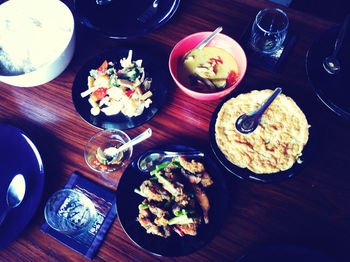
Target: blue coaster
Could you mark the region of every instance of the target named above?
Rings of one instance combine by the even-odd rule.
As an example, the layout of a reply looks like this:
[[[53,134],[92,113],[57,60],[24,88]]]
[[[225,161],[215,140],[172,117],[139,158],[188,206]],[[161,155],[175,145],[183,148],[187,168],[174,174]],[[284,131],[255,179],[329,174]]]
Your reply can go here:
[[[289,30],[285,40],[279,49],[273,53],[269,54],[265,54],[259,53],[255,51],[251,48],[249,43],[251,31],[251,26],[252,28],[253,21],[251,21],[244,31],[242,35],[239,40],[240,45],[241,45],[245,52],[247,57],[248,63],[253,65],[261,69],[276,73],[278,72],[286,58],[290,52],[295,43],[296,39],[296,35]]]
[[[89,231],[76,236],[66,235],[59,232],[50,227],[46,222],[40,227],[41,231],[51,236],[63,244],[69,247],[90,259],[94,257],[103,241],[105,235],[112,224],[117,214],[116,207],[116,196],[115,192],[109,190],[96,183],[85,178],[76,172],[73,172],[70,177],[65,187],[66,188],[77,190],[87,196],[94,204],[97,214],[96,221],[92,228]]]

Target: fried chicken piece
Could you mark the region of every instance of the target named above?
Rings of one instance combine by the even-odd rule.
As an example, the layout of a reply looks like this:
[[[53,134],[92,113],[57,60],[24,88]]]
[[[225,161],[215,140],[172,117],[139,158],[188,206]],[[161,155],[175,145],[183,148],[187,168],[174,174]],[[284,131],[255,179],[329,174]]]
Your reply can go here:
[[[171,197],[169,193],[158,184],[157,182],[149,180],[146,180],[141,184],[140,189],[141,193],[147,198],[150,200],[158,201],[160,202],[164,200],[170,201]]]
[[[145,228],[147,233],[150,234],[158,235],[166,238],[167,237],[171,234],[169,226],[168,227],[166,222],[165,224],[165,220],[161,220],[156,218],[154,222],[152,222],[152,215],[149,209],[143,209],[139,208],[139,214],[137,219],[141,226]]]
[[[208,215],[210,207],[209,201],[207,196],[203,190],[197,185],[193,184],[192,187],[195,195],[201,208],[203,212],[204,221],[207,225],[209,222],[209,215]]]
[[[200,218],[194,218],[194,223],[191,223],[179,225],[176,226],[179,228],[183,231],[183,233],[188,235],[195,236],[197,235],[197,229],[201,221]]]
[[[147,203],[150,211],[153,214],[157,217],[160,217],[169,216],[169,212],[168,211],[164,209],[164,204],[160,202],[154,202],[152,201]]]
[[[186,170],[194,174],[199,173],[201,173],[205,171],[204,165],[200,162],[198,162],[193,159],[190,161],[189,161],[183,156],[179,156],[179,160],[182,167]]]
[[[210,176],[207,172],[203,172],[202,175],[201,179],[201,183],[203,187],[208,187],[213,184],[213,181]]]

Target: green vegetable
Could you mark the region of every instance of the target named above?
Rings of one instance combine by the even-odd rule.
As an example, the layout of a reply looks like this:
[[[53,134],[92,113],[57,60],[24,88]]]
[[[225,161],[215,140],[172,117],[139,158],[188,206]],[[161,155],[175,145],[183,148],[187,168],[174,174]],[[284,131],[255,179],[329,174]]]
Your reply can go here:
[[[170,161],[167,161],[159,165],[156,165],[156,168],[152,171],[150,173],[151,175],[155,175],[156,174],[160,171],[161,171],[171,163]]]
[[[168,225],[181,224],[179,225],[184,224],[194,223],[194,222],[193,218],[190,218],[186,215],[181,215],[183,216],[179,216],[172,218],[168,221]]]
[[[171,162],[174,167],[178,168],[182,168],[181,164],[180,163],[176,157],[175,161],[174,159],[173,162]]]
[[[138,75],[138,72],[136,68],[132,68],[128,70],[125,74],[128,78],[130,81],[134,82],[136,79]]]
[[[103,164],[107,164],[107,160],[106,156],[100,147],[97,148],[97,152],[96,156],[97,160]]]
[[[149,205],[147,204],[141,204],[137,207],[140,209],[148,209],[149,207]]]
[[[222,80],[212,80],[213,83],[216,87],[221,88],[222,88],[226,86],[226,79]]]
[[[114,74],[114,68],[109,68],[108,70],[107,68],[106,74],[109,75],[109,76]]]
[[[111,75],[109,80],[109,84],[112,86],[118,87],[119,86],[118,77],[116,74],[112,74],[114,75]]]
[[[139,189],[135,188],[134,191],[136,193],[142,196],[142,197],[146,197]]]
[[[196,212],[193,210],[187,210],[183,209],[180,211],[178,210],[174,211],[174,214],[176,217],[190,214],[194,214]]]

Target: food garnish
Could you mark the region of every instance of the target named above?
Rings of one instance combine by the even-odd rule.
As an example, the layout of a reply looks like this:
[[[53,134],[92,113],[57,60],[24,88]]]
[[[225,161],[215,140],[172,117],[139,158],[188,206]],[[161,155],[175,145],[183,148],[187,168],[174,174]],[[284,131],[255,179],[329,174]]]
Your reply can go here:
[[[204,221],[205,225],[209,223],[209,213],[210,205],[205,189],[213,184],[211,177],[206,171],[203,164],[197,160],[190,160],[180,156],[157,166],[154,170],[150,172],[151,177],[143,182],[140,187],[135,189],[135,193],[141,195],[144,199],[138,207],[139,213],[137,219],[141,226],[145,228],[147,233],[157,235],[165,238],[170,236],[174,232],[181,236],[188,235],[195,236],[199,225]],[[198,179],[190,179],[195,176]]]
[[[101,146],[97,148],[95,155],[91,157],[89,161],[91,166],[95,169],[104,172],[112,172],[118,169],[124,162],[128,157],[128,150],[124,151],[122,151],[118,153],[117,148],[121,146],[123,143],[119,141],[115,140],[114,140],[106,144]]]
[[[152,102],[151,98],[153,94],[150,89],[152,80],[150,77],[146,77],[145,71],[142,65],[142,60],[132,61],[132,50],[129,50],[128,57],[120,59],[120,68],[116,63],[104,61],[99,68],[90,70],[90,74],[88,77],[88,89],[81,93],[81,97],[84,98],[89,96],[88,100],[91,106],[91,114],[95,116],[99,115],[101,111],[108,116],[115,115],[121,113],[128,117],[134,117],[142,114],[145,108],[148,108]]]

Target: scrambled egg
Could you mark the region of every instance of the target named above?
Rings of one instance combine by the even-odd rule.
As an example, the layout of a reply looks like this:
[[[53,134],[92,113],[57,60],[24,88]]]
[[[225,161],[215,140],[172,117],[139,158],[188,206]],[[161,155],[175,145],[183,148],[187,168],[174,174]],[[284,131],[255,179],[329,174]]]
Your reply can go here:
[[[217,144],[219,148],[230,162],[242,168],[247,168],[255,173],[266,174],[287,170],[292,167],[295,162],[299,161],[302,151],[308,140],[310,126],[303,112],[291,98],[281,94],[276,98],[264,113],[256,130],[249,134],[243,134],[238,131],[235,126],[235,122],[239,116],[255,109],[259,106],[272,94],[272,90],[255,91],[249,93],[240,95],[225,102],[218,114],[215,126],[215,135]]]

